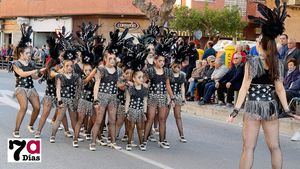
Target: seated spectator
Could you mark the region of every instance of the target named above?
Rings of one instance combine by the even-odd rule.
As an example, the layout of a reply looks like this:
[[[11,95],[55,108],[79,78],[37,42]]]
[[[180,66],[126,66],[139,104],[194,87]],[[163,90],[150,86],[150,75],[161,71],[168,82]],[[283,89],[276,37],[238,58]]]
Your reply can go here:
[[[198,104],[201,105],[203,105],[207,103],[210,103],[211,98],[214,93],[216,88],[215,87],[216,82],[218,82],[228,71],[228,69],[224,64],[223,60],[221,58],[217,58],[215,64],[215,70],[213,72],[211,76],[211,81],[210,81],[205,84],[204,93],[203,99],[200,100]]]
[[[296,59],[296,60],[299,65],[300,61],[300,50],[296,48],[296,40],[292,38],[289,38],[288,41],[288,52],[287,50],[286,54],[284,58],[285,66],[285,71],[287,71],[287,61],[292,58]]]
[[[243,46],[242,46],[238,44],[239,45],[236,45],[235,51],[232,56],[231,60],[231,64],[229,65],[233,66],[233,59],[235,54],[237,53],[241,55],[242,57],[242,63],[245,63],[246,61],[247,54],[243,51]]]
[[[300,74],[299,69],[297,67],[297,62],[294,58],[290,58],[292,59],[289,59],[288,63],[287,67],[288,65],[288,70],[285,76],[283,83],[286,90],[290,88],[291,84],[297,79]]]
[[[205,69],[203,73],[202,77],[201,77],[197,80],[197,84],[196,87],[197,85],[198,98],[202,98],[204,95],[204,91],[205,85],[206,83],[211,81],[211,76],[215,68],[215,56],[210,56],[207,58],[207,62],[208,64]]]
[[[212,55],[215,56],[216,56],[216,52],[213,47],[214,44],[213,41],[208,41],[207,44],[207,48],[204,52],[204,55],[203,53],[202,59],[207,59],[207,57]]]
[[[197,82],[197,80],[201,78],[202,77],[204,73],[206,68],[207,68],[207,61],[205,60],[199,61],[201,60],[197,60],[196,63],[196,67],[192,72],[191,78],[188,79],[189,85],[188,90],[186,96],[189,98],[186,100],[190,101],[194,101],[194,95],[195,89]]]
[[[224,95],[226,91],[227,94],[227,107],[231,107],[233,106],[234,96],[234,91],[239,91],[241,87],[243,79],[244,73],[244,63],[242,63],[242,56],[238,53],[234,55],[233,65],[234,64],[226,74],[226,75],[217,82],[216,83],[215,87],[217,88],[218,100],[220,101],[220,105],[225,105],[225,99]]]

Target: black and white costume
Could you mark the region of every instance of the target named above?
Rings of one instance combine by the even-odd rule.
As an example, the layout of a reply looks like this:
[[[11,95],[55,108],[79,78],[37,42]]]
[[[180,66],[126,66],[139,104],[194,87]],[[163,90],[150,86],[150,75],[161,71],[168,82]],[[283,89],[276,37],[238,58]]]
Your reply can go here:
[[[64,106],[63,111],[64,109],[64,113],[67,109],[67,108],[72,112],[76,112],[76,106],[77,108],[76,101],[76,97],[79,87],[81,78],[76,74],[74,72],[69,80],[64,74],[59,74],[56,76],[56,80],[59,79],[60,79],[61,83],[61,92],[60,90],[61,96],[61,101],[63,102]]]
[[[135,88],[137,87],[131,86],[128,89],[128,91],[130,95],[130,99],[129,106],[127,114],[127,119],[132,122],[137,123],[144,122],[146,118],[146,114],[145,116],[146,110],[144,110],[144,100],[148,93],[148,89],[142,86],[143,87],[139,90]]]
[[[98,99],[100,105],[104,105],[113,104],[114,106],[118,106],[117,99],[117,93],[118,91],[117,86],[117,82],[120,77],[121,77],[122,73],[121,69],[117,68],[116,67],[116,71],[112,74],[111,75],[105,67],[100,67],[96,70],[100,72],[101,81],[99,86],[99,90]]]
[[[152,106],[161,107],[167,106],[167,97],[166,82],[170,77],[171,72],[170,71],[168,68],[164,68],[164,74],[160,75],[157,74],[155,68],[153,67],[149,67],[145,72],[146,75],[149,79],[150,83],[148,97],[148,105]]]
[[[186,76],[184,72],[180,72],[179,75],[179,77],[175,77],[173,72],[170,80],[170,83],[174,97],[174,103],[177,104],[178,104],[182,106],[185,100],[182,97],[182,83],[183,85],[186,81]]]
[[[125,91],[118,89],[117,96],[117,100],[119,104],[118,105],[117,116],[124,115],[125,113],[125,106],[126,100]],[[121,83],[125,83],[127,81],[122,77],[121,76],[119,80]]]
[[[80,99],[79,99],[77,111],[85,114],[91,116],[93,113],[93,103],[94,99],[93,92],[95,82],[93,78],[92,80],[85,85],[83,87],[80,94]],[[84,75],[82,79],[84,79],[86,78]]]
[[[271,94],[275,89],[274,83],[275,82],[271,81],[268,71],[269,70],[264,69],[263,64],[260,58],[258,57],[253,57],[255,58],[250,58],[247,62],[248,67],[249,65],[249,73],[252,80],[251,83],[250,87],[248,91],[248,95],[247,99],[245,103],[245,108],[247,117],[250,117],[259,120],[271,120],[278,117],[279,110],[277,101],[273,98]],[[279,65],[280,75],[280,79],[284,78],[283,77],[283,70],[283,66],[280,62]]]
[[[14,73],[16,78],[15,93],[17,95],[23,93],[25,93],[27,97],[28,98],[33,95],[38,96],[36,89],[34,87],[33,80],[31,76],[23,77],[20,76],[16,73]],[[14,61],[13,64],[14,65],[20,69],[24,71],[31,71],[36,69],[35,65],[33,61],[30,61],[27,66],[23,65],[20,61],[16,60],[18,61]]]
[[[55,78],[51,78],[49,74],[48,77],[46,79],[46,87],[45,94],[43,100],[43,102],[52,102],[52,106],[56,106],[57,105],[56,92],[56,87]],[[50,71],[54,71],[53,69]]]

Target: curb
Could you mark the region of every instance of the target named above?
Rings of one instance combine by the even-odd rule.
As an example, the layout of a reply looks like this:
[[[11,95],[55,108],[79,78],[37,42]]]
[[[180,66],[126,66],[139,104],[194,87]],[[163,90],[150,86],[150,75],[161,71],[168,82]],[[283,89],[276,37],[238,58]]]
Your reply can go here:
[[[226,106],[219,106],[215,104],[213,105],[203,105],[199,106],[196,102],[187,102],[187,104],[183,106],[182,107],[182,112],[189,115],[192,115],[205,118],[219,121],[226,122],[227,119],[232,110],[231,108],[227,108]],[[291,136],[297,131],[300,129],[300,121],[293,120],[291,119],[286,118],[284,119],[280,119],[279,126],[280,124],[279,132],[286,135]],[[242,122],[243,112],[238,115],[233,123],[233,124],[240,125],[244,122]]]

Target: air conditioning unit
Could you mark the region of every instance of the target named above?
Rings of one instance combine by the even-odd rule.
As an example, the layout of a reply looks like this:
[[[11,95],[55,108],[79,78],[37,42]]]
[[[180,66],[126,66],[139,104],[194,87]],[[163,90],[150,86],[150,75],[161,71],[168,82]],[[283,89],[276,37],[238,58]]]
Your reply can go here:
[[[293,6],[294,5],[300,5],[300,0],[288,0],[287,3],[287,5]]]

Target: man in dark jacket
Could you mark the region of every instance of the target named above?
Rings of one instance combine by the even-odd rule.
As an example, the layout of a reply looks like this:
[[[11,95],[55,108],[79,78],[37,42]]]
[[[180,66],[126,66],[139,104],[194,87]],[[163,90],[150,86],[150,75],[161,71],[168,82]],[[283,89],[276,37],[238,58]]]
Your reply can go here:
[[[234,55],[233,60],[233,65],[223,78],[218,82],[216,84],[218,99],[222,102],[219,104],[225,104],[225,99],[224,95],[226,91],[227,94],[227,106],[229,107],[233,106],[234,96],[234,91],[239,91],[241,87],[243,79],[244,73],[244,63],[242,63],[242,55],[241,55],[237,53],[237,54]]]
[[[291,37],[288,41],[288,51],[287,51],[284,59],[285,63],[285,69],[287,72],[287,61],[292,58],[296,59],[296,60],[298,64],[297,67],[300,63],[300,51],[298,48],[297,50],[296,44],[296,40],[292,38]]]

